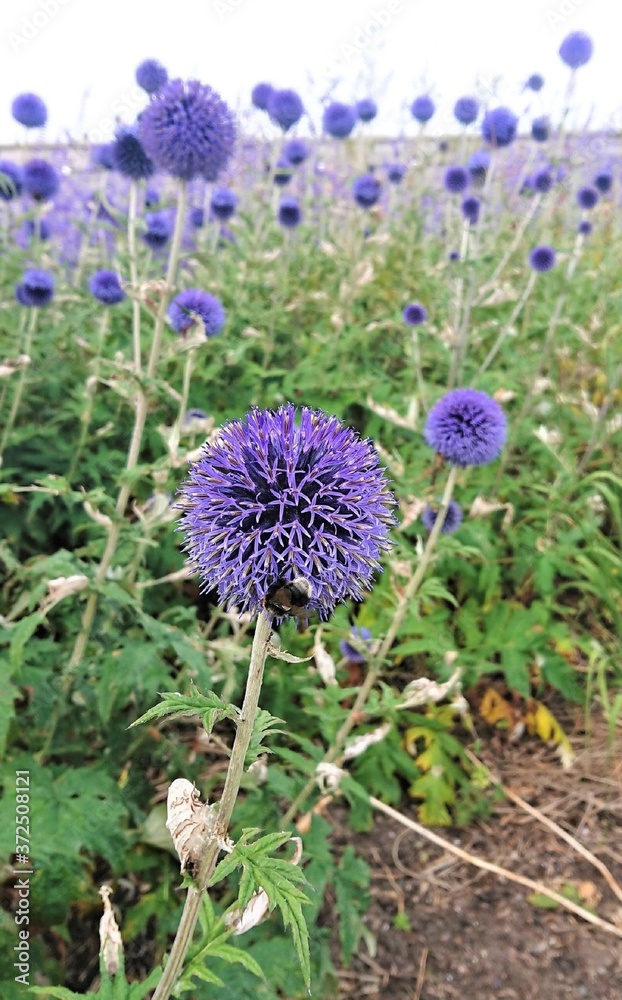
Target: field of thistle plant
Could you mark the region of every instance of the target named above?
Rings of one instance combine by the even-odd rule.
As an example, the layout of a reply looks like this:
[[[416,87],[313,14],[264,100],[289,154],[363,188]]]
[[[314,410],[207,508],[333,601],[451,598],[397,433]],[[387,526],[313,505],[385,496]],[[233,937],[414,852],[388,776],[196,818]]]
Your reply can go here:
[[[617,135],[565,134],[562,124],[461,98],[455,106],[461,134],[439,142],[425,130],[436,109],[428,94],[412,101],[419,137],[377,141],[364,132],[379,111],[371,98],[327,105],[315,139],[296,131],[305,109],[298,94],[259,83],[252,94],[255,115],[266,115],[265,140],[245,138],[223,99],[199,82],[169,81],[165,69],[150,59],[137,69],[146,109],[105,147],[46,146],[36,138],[47,112],[37,95],[19,95],[13,114],[30,132],[20,148],[0,150],[0,658],[0,840],[3,865],[0,988],[2,998],[75,996],[240,998],[427,997],[620,996],[620,833],[621,601],[621,142]],[[469,909],[443,898],[428,848],[497,886],[512,887],[520,921],[508,916],[483,971],[464,963]],[[502,853],[509,806],[567,850],[565,878],[555,878],[534,849]],[[559,50],[572,78],[592,51],[577,32]],[[561,972],[542,953],[569,961],[573,950],[598,955],[598,965]],[[547,808],[539,774],[573,803],[566,813]],[[425,848],[405,859],[391,850],[409,829]],[[527,924],[533,946],[524,959],[519,946]],[[542,88],[534,76],[516,103]]]

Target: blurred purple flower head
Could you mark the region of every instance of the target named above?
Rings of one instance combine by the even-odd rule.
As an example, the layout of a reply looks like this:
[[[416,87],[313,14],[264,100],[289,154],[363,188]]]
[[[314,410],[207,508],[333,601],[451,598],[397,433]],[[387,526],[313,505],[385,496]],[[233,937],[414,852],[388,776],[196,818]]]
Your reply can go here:
[[[458,530],[463,520],[463,514],[461,506],[455,500],[450,499],[446,509],[440,534],[451,534]],[[431,531],[435,524],[438,516],[438,508],[427,505],[423,511],[421,517],[422,522],[427,530]]]
[[[47,219],[43,218],[36,219],[26,219],[23,224],[23,232],[27,241],[31,240],[35,236],[42,241],[49,240],[51,233],[51,228]]]
[[[212,216],[222,221],[226,221],[232,217],[235,212],[237,201],[237,197],[233,191],[228,188],[223,186],[215,189],[212,194],[210,201],[210,208]]]
[[[272,85],[266,82],[260,82],[254,86],[251,95],[252,104],[259,110],[267,111],[270,98],[273,92],[273,88]]]
[[[55,195],[59,187],[60,179],[54,167],[46,160],[35,158],[28,161],[23,168],[23,190],[38,202],[49,200]]]
[[[183,336],[193,327],[197,324],[197,316],[202,322],[206,337],[212,337],[220,333],[224,325],[226,317],[225,311],[219,299],[209,293],[199,289],[188,289],[179,293],[170,303],[167,314],[174,330]]]
[[[399,163],[391,163],[386,165],[386,171],[389,182],[396,184],[401,183],[406,172],[406,166]]]
[[[212,88],[194,80],[186,82],[180,79],[175,79],[165,84],[153,97],[149,105],[142,113],[139,120],[139,135],[147,153],[157,166],[178,179],[189,181],[200,176],[209,181],[215,181],[228,162],[233,152],[236,136],[234,118],[228,106]]]
[[[286,186],[290,181],[293,175],[292,166],[291,162],[284,156],[280,156],[277,161],[273,179],[274,184],[280,187]]]
[[[525,83],[524,88],[532,91],[533,92],[539,92],[544,85],[544,78],[539,74],[535,73],[530,75]]]
[[[197,229],[203,227],[205,214],[203,207],[194,207],[190,209],[189,216],[189,222],[192,227]]]
[[[410,302],[404,309],[402,313],[403,321],[410,326],[417,326],[423,324],[427,319],[427,311],[421,303],[417,302]]]
[[[21,193],[23,185],[23,172],[21,167],[9,160],[0,160],[0,200],[9,201],[16,197]]]
[[[438,401],[429,412],[424,431],[426,443],[449,462],[462,467],[488,464],[498,457],[505,441],[507,429],[505,415],[497,401],[483,392],[469,388],[461,388],[449,392]]]
[[[121,287],[119,276],[115,271],[103,269],[98,271],[89,279],[88,286],[90,293],[99,301],[104,304],[109,306],[117,304],[124,300],[126,295]]]
[[[140,63],[135,72],[135,77],[138,85],[150,95],[156,93],[168,80],[168,73],[164,66],[154,59],[147,59]]]
[[[481,201],[476,196],[468,196],[461,202],[461,211],[464,218],[472,225],[476,225],[479,219]]]
[[[278,219],[281,225],[287,228],[294,228],[299,225],[302,219],[302,214],[298,199],[293,197],[288,197],[282,199],[279,205],[278,214]]]
[[[350,597],[360,601],[379,567],[379,555],[389,547],[388,530],[395,521],[391,508],[395,505],[371,442],[360,439],[355,431],[322,412],[286,404],[275,410],[252,409],[243,420],[235,420],[222,427],[215,441],[206,446],[181,489],[182,522],[190,563],[198,569],[205,589],[218,588],[220,601],[243,612],[260,612],[270,588],[280,581],[291,582],[300,576],[307,580],[311,591],[308,607],[326,621],[336,605]]]
[[[414,119],[423,124],[427,123],[433,116],[435,112],[435,104],[429,95],[421,95],[414,100],[411,106],[411,113]]]
[[[586,33],[579,31],[571,33],[565,37],[560,46],[559,51],[560,58],[567,66],[573,70],[582,66],[589,62],[593,52],[593,43],[590,37]]]
[[[114,158],[114,143],[110,143],[100,144],[93,147],[92,152],[92,159],[93,163],[107,170],[113,170],[115,165]]]
[[[466,126],[473,123],[477,118],[479,111],[479,102],[475,97],[465,96],[458,99],[454,106],[454,115],[458,122]]]
[[[550,124],[548,118],[544,115],[533,120],[531,128],[531,133],[534,140],[538,142],[544,142],[548,140],[550,133]]]
[[[594,187],[585,186],[580,189],[577,194],[577,204],[583,209],[588,210],[593,208],[598,201],[599,197],[598,191]]]
[[[355,108],[340,102],[333,102],[324,109],[322,120],[323,130],[329,135],[334,138],[345,138],[349,136],[353,130],[358,120],[358,116]]]
[[[171,221],[168,213],[162,212],[152,212],[145,215],[146,230],[142,237],[145,243],[153,250],[158,250],[165,246],[171,237],[172,231]]]
[[[48,272],[38,269],[29,269],[24,272],[21,282],[16,286],[15,295],[18,302],[22,305],[29,307],[42,307],[48,305],[52,300],[54,293],[54,279]]]
[[[608,169],[603,169],[597,173],[594,179],[594,187],[602,194],[608,193],[611,189],[613,182],[613,178],[612,171]]]
[[[32,93],[24,93],[17,96],[12,103],[12,113],[14,120],[28,128],[36,128],[44,126],[47,120],[47,109],[45,104],[41,98]]]
[[[593,226],[592,222],[588,220],[581,220],[578,226],[578,234],[586,236],[592,233]]]
[[[484,140],[494,147],[504,147],[509,145],[516,136],[518,118],[511,110],[504,106],[500,106],[485,113],[482,125],[482,133]]]
[[[469,158],[467,162],[467,167],[472,182],[480,185],[484,183],[487,171],[490,165],[491,159],[490,153],[486,150],[482,149],[474,152]]]
[[[467,171],[462,166],[449,166],[444,175],[444,186],[449,193],[461,193],[467,188],[469,179]]]
[[[339,647],[342,654],[345,657],[352,663],[365,663],[367,659],[366,655],[349,643],[347,639],[340,640]],[[369,648],[372,638],[372,632],[367,628],[363,626],[353,626],[351,630],[351,637],[356,640],[361,644]]]
[[[553,186],[554,180],[550,169],[546,168],[540,170],[534,175],[533,182],[534,190],[540,193],[548,193]]]
[[[381,184],[373,174],[364,174],[355,179],[352,186],[353,195],[356,202],[363,208],[371,208],[379,199],[381,192]]]
[[[147,187],[145,191],[145,195],[144,202],[146,208],[152,208],[156,206],[160,203],[160,195],[157,189],[153,187]]]
[[[293,138],[283,145],[283,155],[291,165],[296,166],[300,164],[306,160],[309,154],[308,146],[302,140]]]
[[[532,268],[536,271],[542,273],[549,271],[555,266],[556,260],[556,254],[553,248],[547,245],[541,245],[534,248],[529,255],[529,261]]]
[[[355,109],[358,117],[362,122],[367,123],[373,120],[377,116],[378,110],[376,102],[370,98],[365,98],[356,102]]]
[[[123,127],[118,132],[113,147],[113,157],[115,169],[124,176],[136,181],[150,178],[155,170],[155,165],[147,154],[139,138],[135,127]]]
[[[273,123],[280,127],[284,133],[296,124],[304,114],[304,107],[301,99],[297,93],[291,89],[273,90],[270,95],[267,108],[269,116]]]

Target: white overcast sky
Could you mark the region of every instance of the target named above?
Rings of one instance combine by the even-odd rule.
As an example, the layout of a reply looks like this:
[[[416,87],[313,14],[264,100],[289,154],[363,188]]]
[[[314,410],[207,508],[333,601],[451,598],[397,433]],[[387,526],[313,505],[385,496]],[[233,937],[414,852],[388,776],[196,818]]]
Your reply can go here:
[[[113,137],[115,114],[130,122],[146,101],[134,79],[135,68],[144,58],[156,58],[166,66],[170,75],[198,79],[213,86],[238,113],[249,109],[252,85],[261,80],[298,90],[317,123],[323,95],[346,101],[372,95],[381,109],[374,130],[385,135],[416,129],[406,109],[416,95],[429,90],[439,107],[432,131],[446,131],[455,98],[470,93],[489,94],[491,105],[503,103],[522,113],[528,99],[520,90],[529,74],[539,71],[547,80],[539,102],[532,102],[534,113],[559,113],[569,72],[557,56],[561,40],[572,31],[585,30],[595,42],[592,61],[578,71],[572,125],[622,128],[619,13],[613,0],[376,0],[173,0],[53,0],[0,0],[0,146],[20,139],[24,132],[10,117],[12,98],[23,91],[36,92],[47,102],[49,113],[47,139],[90,136],[93,141],[107,141]],[[245,120],[248,130],[262,128],[259,112]]]

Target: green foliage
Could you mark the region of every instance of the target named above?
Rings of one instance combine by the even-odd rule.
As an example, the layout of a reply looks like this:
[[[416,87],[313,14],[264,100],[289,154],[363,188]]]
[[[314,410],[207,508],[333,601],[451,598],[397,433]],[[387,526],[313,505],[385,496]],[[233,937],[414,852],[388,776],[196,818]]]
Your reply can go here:
[[[31,986],[28,991],[32,995],[59,1000],[77,1000],[81,997],[85,997],[89,1000],[96,998],[100,1000],[143,1000],[146,996],[159,982],[162,972],[161,968],[156,968],[141,982],[128,982],[125,977],[125,963],[122,951],[119,956],[119,968],[115,976],[110,976],[106,969],[103,956],[100,956],[100,968],[101,982],[98,992],[75,993],[71,990],[62,987],[38,986]]]

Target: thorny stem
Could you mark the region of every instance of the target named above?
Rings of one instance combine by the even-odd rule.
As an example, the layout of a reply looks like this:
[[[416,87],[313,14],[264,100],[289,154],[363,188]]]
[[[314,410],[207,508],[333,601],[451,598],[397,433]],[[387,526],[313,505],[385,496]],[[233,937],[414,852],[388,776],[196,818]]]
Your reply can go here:
[[[494,287],[496,280],[501,274],[517,248],[520,244],[526,229],[536,212],[542,199],[542,194],[538,193],[534,198],[529,210],[524,216],[511,244],[488,281],[486,281],[479,291],[478,303],[482,300],[489,291]]]
[[[10,412],[2,436],[0,443],[0,468],[2,465],[3,455],[15,422],[19,409],[26,381],[27,365],[23,365],[21,369]],[[22,354],[30,355],[31,346],[37,320],[38,308],[34,307],[31,310]]]
[[[420,586],[431,559],[445,519],[445,513],[452,495],[459,470],[459,466],[451,466],[436,518],[416,570],[404,591],[397,607],[390,626],[375,655],[370,659],[368,673],[347,716],[324,757],[322,763],[333,763],[340,754],[346,740],[354,726],[359,723],[369,696],[379,676],[384,662],[391,648],[406,614]],[[292,820],[316,785],[316,779],[313,775],[294,800],[284,816],[282,825],[287,826]]]
[[[474,381],[478,379],[486,370],[497,354],[523,309],[530,295],[535,283],[537,276],[537,272],[532,269],[527,284],[511,315],[485,359],[476,374]]]
[[[256,624],[246,689],[223,791],[218,807],[217,818],[209,839],[205,844],[195,883],[189,888],[179,927],[161,980],[153,996],[153,1000],[167,1000],[179,978],[186,953],[190,945],[199,915],[204,893],[215,869],[220,846],[226,837],[244,771],[245,760],[251,738],[261,690],[265,662],[272,629],[272,617],[261,611]]]
[[[136,230],[138,183],[132,180],[129,193],[128,214],[127,235],[129,268],[132,291],[132,335],[134,362],[134,371],[139,377],[141,372],[141,353],[140,330],[141,319],[139,295],[138,280]]]
[[[109,307],[104,307],[99,326],[98,336],[95,348],[95,362],[93,375],[87,380],[86,387],[87,402],[85,408],[80,417],[81,423],[80,437],[73,454],[67,476],[68,482],[72,481],[82,454],[83,449],[87,439],[94,406],[101,365],[101,358],[106,335],[109,328],[109,318],[110,314]]]

